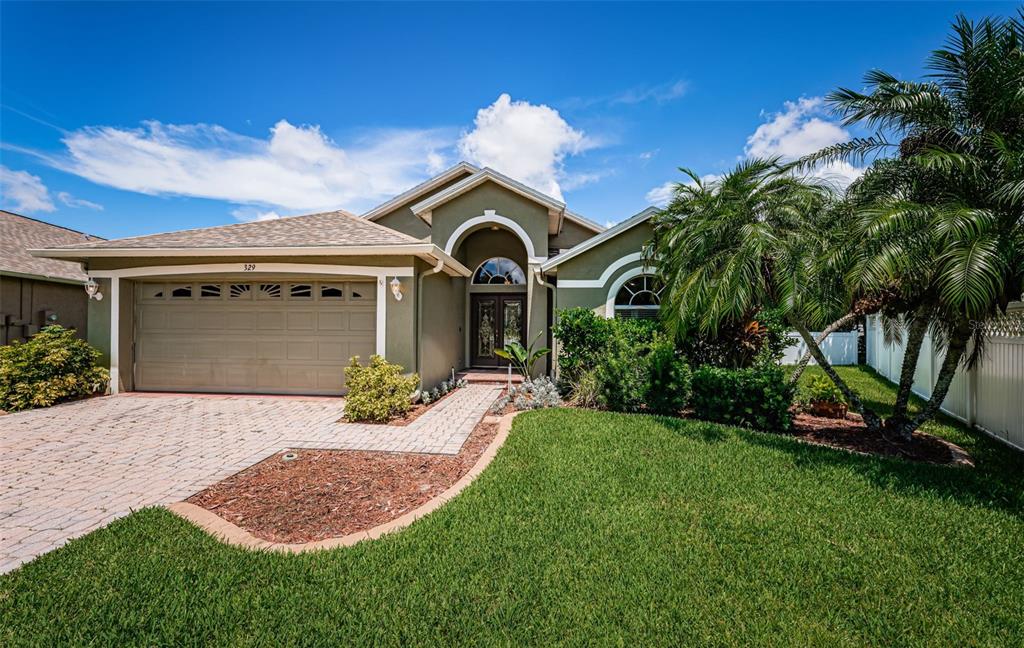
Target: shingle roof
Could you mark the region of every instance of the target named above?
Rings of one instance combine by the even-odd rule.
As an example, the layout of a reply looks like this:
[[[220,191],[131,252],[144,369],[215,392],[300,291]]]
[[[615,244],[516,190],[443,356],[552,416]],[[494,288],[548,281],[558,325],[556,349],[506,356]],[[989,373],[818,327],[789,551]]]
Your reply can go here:
[[[103,240],[96,237],[9,212],[0,210],[0,272],[5,272],[85,282],[87,277],[77,262],[34,257],[27,250],[73,244],[78,245]]]
[[[420,244],[417,239],[344,211],[336,211],[247,223],[243,223],[103,241],[81,245],[66,245],[60,247],[75,249],[90,249],[223,248],[334,247]]]

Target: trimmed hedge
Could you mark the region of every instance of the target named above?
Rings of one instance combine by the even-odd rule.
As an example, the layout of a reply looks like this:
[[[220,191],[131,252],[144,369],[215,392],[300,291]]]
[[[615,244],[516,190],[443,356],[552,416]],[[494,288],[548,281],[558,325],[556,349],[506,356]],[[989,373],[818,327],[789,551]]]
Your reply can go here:
[[[745,369],[732,369],[704,366],[693,372],[691,404],[697,418],[745,427],[773,430],[788,430],[791,424],[790,408],[794,397],[794,387],[790,385],[782,368],[774,365],[766,365]]]
[[[403,376],[403,367],[389,362],[379,355],[372,355],[368,366],[360,366],[358,356],[352,357],[350,366],[345,368],[347,392],[344,413],[347,420],[355,421],[386,422],[408,412],[412,404],[412,396],[419,383],[419,377],[415,374]]]

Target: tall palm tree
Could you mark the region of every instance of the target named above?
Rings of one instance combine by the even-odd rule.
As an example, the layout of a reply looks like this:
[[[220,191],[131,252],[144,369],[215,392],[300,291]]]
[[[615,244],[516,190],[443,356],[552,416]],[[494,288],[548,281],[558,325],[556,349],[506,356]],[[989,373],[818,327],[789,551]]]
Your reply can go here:
[[[696,173],[682,168],[690,181],[677,185],[672,202],[652,219],[654,234],[647,261],[659,270],[664,284],[661,313],[669,329],[682,336],[694,332],[714,335],[722,323],[742,322],[762,307],[782,311],[788,323],[801,335],[813,356],[870,425],[878,428],[880,421],[834,371],[809,331],[850,313],[850,305],[858,302],[842,279],[845,269],[844,210],[833,204],[833,196],[825,184],[795,175],[777,159],[749,159],[713,183],[702,181]]]
[[[802,166],[837,160],[858,161],[894,149],[896,158],[877,160],[849,193],[856,206],[855,233],[864,246],[847,278],[861,291],[895,290],[899,295],[888,314],[901,316],[907,328],[907,346],[894,416],[886,422],[886,430],[904,439],[939,410],[959,365],[978,361],[985,341],[985,321],[1020,297],[1024,280],[1024,12],[1015,17],[986,19],[974,23],[958,16],[946,46],[933,52],[926,63],[930,72],[925,81],[904,81],[877,69],[866,74],[866,91],[839,89],[827,97],[846,125],[861,124],[879,129],[879,134],[830,147],[801,161]],[[926,330],[946,351],[930,400],[916,417],[909,416],[907,408],[914,372]]]

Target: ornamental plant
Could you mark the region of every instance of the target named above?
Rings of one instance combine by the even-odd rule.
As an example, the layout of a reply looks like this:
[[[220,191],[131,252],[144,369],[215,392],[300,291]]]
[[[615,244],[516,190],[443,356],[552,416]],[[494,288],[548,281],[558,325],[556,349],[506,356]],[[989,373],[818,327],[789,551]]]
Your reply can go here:
[[[388,362],[380,355],[372,355],[367,366],[360,365],[358,356],[353,357],[349,366],[345,368],[346,382],[348,392],[345,404],[345,418],[350,421],[385,422],[408,412],[412,404],[412,396],[420,382],[417,374],[403,375],[404,370],[402,366]]]
[[[729,369],[705,366],[693,372],[691,405],[697,418],[739,426],[768,430],[788,430],[791,424],[790,408],[793,400],[794,388],[788,381],[781,366],[761,365],[752,368],[742,369]]]
[[[96,364],[102,353],[76,336],[73,330],[54,325],[46,327],[26,342],[16,342],[0,348],[0,410],[16,411],[53,405],[60,402],[104,391],[109,381],[109,372]]]

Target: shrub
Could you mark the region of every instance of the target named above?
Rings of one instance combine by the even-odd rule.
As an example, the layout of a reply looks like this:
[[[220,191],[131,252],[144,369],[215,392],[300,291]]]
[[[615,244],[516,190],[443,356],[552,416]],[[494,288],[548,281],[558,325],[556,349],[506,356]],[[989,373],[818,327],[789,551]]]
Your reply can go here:
[[[599,404],[600,389],[601,385],[597,370],[592,369],[583,373],[572,387],[569,398],[570,402],[576,407],[591,408],[596,408]]]
[[[561,379],[571,386],[586,372],[594,370],[602,361],[612,330],[614,321],[598,316],[591,310],[584,308],[573,308],[561,311],[552,329],[553,334],[558,341],[558,360]]]
[[[765,309],[737,322],[722,324],[715,335],[699,333],[694,330],[686,334],[679,342],[680,350],[693,366],[707,365],[731,368],[747,368],[757,364],[776,363],[782,358],[786,348],[796,343],[788,337],[788,329],[778,311]]]
[[[75,336],[74,331],[58,326],[47,326],[26,342],[0,347],[0,409],[11,411],[50,406],[58,402],[95,393],[104,390],[109,381],[109,372],[96,364],[101,352]]]
[[[817,375],[813,375],[805,385],[801,387],[799,399],[802,403],[825,403],[846,404],[846,399],[843,394],[830,379],[825,376]]]
[[[637,328],[616,325],[601,362],[596,369],[596,373],[599,385],[597,399],[600,405],[614,411],[629,412],[640,412],[645,405],[649,382],[649,349],[645,343],[638,341]]]
[[[513,386],[507,394],[497,400],[492,407],[492,412],[499,413],[510,404],[520,411],[562,406],[562,402],[556,386],[549,378],[543,376],[531,381],[527,380],[518,385]]]
[[[647,361],[648,381],[645,400],[648,412],[665,415],[678,415],[686,406],[690,397],[691,383],[691,373],[689,367],[669,339],[659,335],[652,343]]]
[[[404,376],[402,367],[396,364],[390,363],[380,356],[374,354],[366,367],[360,365],[358,356],[352,357],[350,366],[345,368],[346,382],[348,393],[345,405],[345,417],[351,421],[361,421],[384,422],[407,413],[411,406],[411,397],[420,381],[417,375]]]
[[[794,388],[789,384],[782,367],[766,365],[747,369],[729,369],[706,366],[697,369],[692,375],[692,406],[698,418],[747,427],[784,430],[790,428],[791,416],[789,409],[792,404]]]

